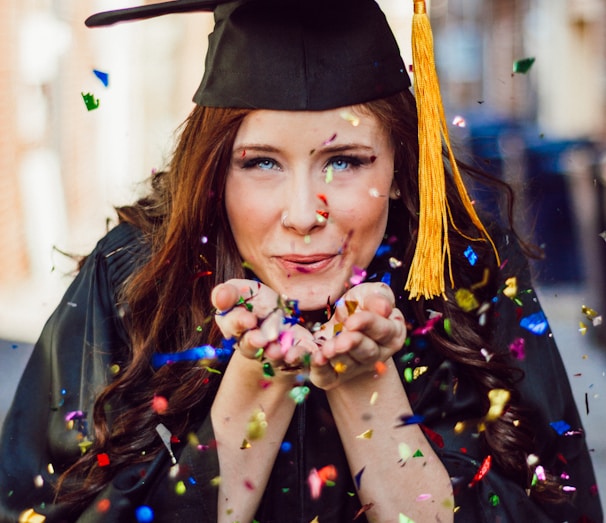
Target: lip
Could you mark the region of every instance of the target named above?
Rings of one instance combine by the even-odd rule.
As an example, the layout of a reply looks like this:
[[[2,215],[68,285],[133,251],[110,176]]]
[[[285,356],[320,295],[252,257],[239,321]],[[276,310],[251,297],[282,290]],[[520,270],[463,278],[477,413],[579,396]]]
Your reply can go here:
[[[304,274],[321,272],[329,268],[337,257],[335,254],[323,254],[303,255],[297,255],[293,254],[278,256],[274,258],[280,266],[282,266],[287,273],[302,273]]]

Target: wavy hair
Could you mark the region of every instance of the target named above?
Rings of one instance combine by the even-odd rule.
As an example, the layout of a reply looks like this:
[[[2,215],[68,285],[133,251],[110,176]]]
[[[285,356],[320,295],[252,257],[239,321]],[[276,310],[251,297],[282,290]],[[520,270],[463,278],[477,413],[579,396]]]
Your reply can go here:
[[[59,482],[59,499],[77,507],[86,506],[117,472],[130,464],[149,461],[164,447],[154,429],[161,421],[174,434],[181,436],[209,410],[221,377],[193,363],[180,362],[154,370],[150,364],[153,353],[172,353],[206,343],[217,345],[222,338],[212,319],[210,296],[213,287],[227,279],[244,277],[244,269],[230,230],[224,205],[224,189],[234,141],[241,123],[250,110],[208,108],[196,106],[183,126],[169,169],[153,176],[151,193],[134,204],[117,209],[119,219],[139,227],[150,247],[150,254],[125,284],[121,296],[127,308],[126,322],[131,339],[130,360],[121,364],[122,372],[102,392],[94,405],[94,447],[62,475]],[[532,473],[527,464],[527,456],[533,451],[532,432],[511,423],[524,418],[515,390],[512,368],[501,353],[487,362],[480,350],[487,347],[487,335],[479,330],[475,316],[462,312],[451,295],[449,300],[415,301],[410,303],[419,322],[424,320],[424,310],[429,306],[455,321],[458,327],[456,337],[449,337],[435,329],[429,335],[436,350],[471,374],[482,398],[493,388],[509,389],[512,394],[508,409],[502,418],[488,425],[482,435],[486,452],[491,454],[502,470],[524,488],[528,488]],[[397,212],[390,212],[388,228],[395,229],[408,246],[404,266],[410,266],[418,222],[418,192],[417,179],[418,147],[416,105],[412,93],[406,91],[391,97],[363,104],[361,108],[375,115],[388,131],[395,146],[395,179],[401,194]],[[460,231],[466,235],[477,236],[458,197],[454,182],[447,176],[447,189],[453,217]],[[507,195],[510,226],[512,193],[508,185],[461,164],[463,171],[488,184],[497,185]],[[155,395],[169,398],[168,409],[160,414],[149,407]],[[112,458],[109,466],[99,467],[95,456],[100,452],[108,453]],[[536,491],[539,497],[557,497],[557,486],[548,486],[543,493]],[[453,229],[450,236],[454,251],[464,239]],[[470,269],[453,258],[453,272],[458,275]],[[479,242],[478,251],[491,250],[487,242]]]

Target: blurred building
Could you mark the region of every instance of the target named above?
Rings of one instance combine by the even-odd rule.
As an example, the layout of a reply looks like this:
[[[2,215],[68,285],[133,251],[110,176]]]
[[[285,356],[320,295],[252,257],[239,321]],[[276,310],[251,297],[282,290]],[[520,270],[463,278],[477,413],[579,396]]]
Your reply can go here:
[[[163,167],[171,151],[172,133],[192,109],[191,97],[201,78],[207,33],[213,23],[211,14],[180,15],[92,30],[85,28],[82,20],[96,11],[136,5],[145,0],[0,0],[0,245],[0,337],[32,342],[70,279],[74,264],[64,253],[86,254],[114,219],[112,206],[133,200],[142,191],[140,184],[153,169]],[[430,5],[445,102],[450,115],[465,114],[533,122],[542,133],[562,139],[587,138],[602,144],[606,138],[606,7],[603,0],[431,0]],[[412,0],[379,0],[396,30],[406,62],[410,63],[409,37]],[[526,74],[513,74],[512,65],[516,60],[533,57],[535,62]],[[88,111],[84,96],[91,106],[99,106]]]

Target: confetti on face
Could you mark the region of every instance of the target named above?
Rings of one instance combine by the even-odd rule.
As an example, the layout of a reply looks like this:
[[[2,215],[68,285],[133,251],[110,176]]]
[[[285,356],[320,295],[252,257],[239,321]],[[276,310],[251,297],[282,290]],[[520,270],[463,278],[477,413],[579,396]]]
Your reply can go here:
[[[579,332],[582,334],[580,335],[585,335],[587,331],[587,327],[581,320],[579,323]]]
[[[399,513],[399,523],[415,523],[412,519],[401,513]]]
[[[88,111],[94,110],[98,108],[100,105],[100,101],[97,99],[95,99],[94,95],[90,93],[86,93],[86,94],[82,92],[81,95],[84,101],[86,107]]]
[[[324,141],[322,145],[325,146],[327,146],[334,142],[337,137],[337,133],[334,133],[330,138]]]
[[[513,64],[513,73],[522,74],[526,74],[531,68],[535,61],[535,57],[522,58],[524,59],[516,60]]]
[[[105,72],[95,69],[93,69],[93,73],[101,82],[104,86],[104,87],[108,87],[109,83],[109,74]]]
[[[333,167],[334,166],[330,165],[326,168],[325,183],[327,183],[328,184],[332,182],[334,173],[333,172]]]
[[[352,269],[352,275],[349,280],[352,285],[357,285],[361,283],[366,279],[367,273],[364,269],[354,266]]]
[[[465,128],[466,126],[466,122],[465,118],[459,115],[458,115],[453,118],[453,125],[454,125],[461,128]]]
[[[356,436],[357,439],[371,439],[373,434],[373,430],[371,429],[369,429],[364,432]]]
[[[345,110],[340,112],[340,117],[345,120],[349,122],[352,126],[357,127],[360,123],[360,118],[355,115],[351,112],[347,110]]]

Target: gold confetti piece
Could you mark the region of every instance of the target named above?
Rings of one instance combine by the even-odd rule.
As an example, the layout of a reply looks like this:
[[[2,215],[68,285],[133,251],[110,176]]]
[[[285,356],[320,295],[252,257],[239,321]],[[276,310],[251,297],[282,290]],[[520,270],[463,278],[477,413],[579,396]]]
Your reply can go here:
[[[403,262],[394,257],[390,257],[389,260],[389,264],[392,269],[395,269],[401,267],[403,264]]]
[[[479,304],[473,293],[467,289],[461,288],[456,291],[455,295],[455,299],[458,305],[463,311],[468,312],[478,308]]]
[[[582,305],[581,309],[583,314],[589,319],[591,320],[596,317],[598,316],[598,312],[584,305]]]
[[[192,445],[197,447],[200,443],[199,439],[196,433],[192,432],[188,433],[187,438],[188,444]]]
[[[373,434],[373,429],[369,429],[357,436],[355,436],[359,439],[371,439]]]
[[[333,336],[335,336],[339,334],[343,329],[343,324],[341,323],[336,323],[333,328]]]
[[[429,367],[427,366],[421,366],[413,369],[413,379],[415,380],[419,378],[419,377],[427,372]]]
[[[110,366],[110,370],[111,374],[115,376],[116,375],[120,372],[120,367],[118,364],[114,364]]]
[[[360,118],[355,115],[351,112],[347,110],[344,110],[340,112],[340,117],[345,120],[349,122],[352,126],[357,127],[360,123]]]
[[[579,322],[579,331],[583,336],[585,335],[587,331],[587,327],[583,322]]]
[[[345,300],[345,304],[348,312],[348,315],[352,315],[356,310],[358,306],[358,302],[354,300]]]
[[[260,439],[264,437],[266,432],[267,426],[266,416],[264,412],[258,409],[252,414],[247,425],[246,433],[249,440],[256,440]]]
[[[515,277],[509,277],[505,282],[506,286],[502,293],[507,297],[511,299],[515,298],[518,293],[517,278]]]
[[[50,463],[47,465],[47,469],[49,473],[50,474],[54,474],[54,467],[52,463]]]
[[[19,523],[43,523],[46,521],[46,517],[42,515],[35,512],[34,509],[27,509],[19,514],[19,520],[18,518]]]
[[[370,405],[374,406],[376,403],[378,398],[378,394],[375,390],[371,396],[370,403]]]
[[[92,445],[91,441],[85,438],[81,441],[78,444],[79,447],[82,455],[86,453]]]
[[[455,434],[461,434],[466,428],[466,423],[462,421],[460,421],[456,423],[453,429]]]
[[[213,478],[212,478],[210,482],[211,486],[217,486],[221,484],[221,476],[217,476]]]
[[[513,420],[513,422],[512,422],[515,427],[519,427],[520,425],[520,420],[516,419],[517,420]]]
[[[489,391],[488,396],[490,403],[490,407],[486,416],[486,421],[494,421],[499,418],[502,414],[505,407],[510,398],[510,391],[503,389],[493,389]]]
[[[244,439],[240,447],[242,450],[251,448],[251,444],[245,439]]]
[[[339,361],[337,361],[333,366],[334,371],[338,374],[341,374],[347,371],[347,365]]]

